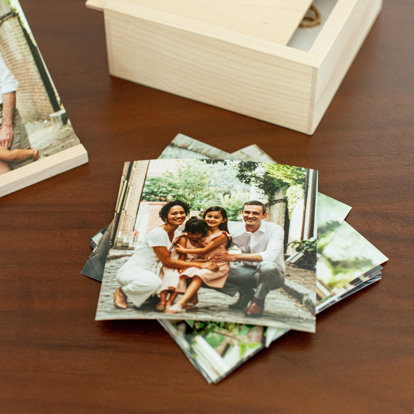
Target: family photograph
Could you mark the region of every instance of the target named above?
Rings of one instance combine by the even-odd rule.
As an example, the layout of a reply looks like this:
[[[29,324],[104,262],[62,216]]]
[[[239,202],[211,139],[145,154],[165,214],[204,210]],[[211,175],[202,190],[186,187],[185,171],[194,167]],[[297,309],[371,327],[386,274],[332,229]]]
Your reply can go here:
[[[297,247],[304,243],[315,244],[316,232],[316,213],[317,173],[308,169],[277,164],[240,161],[186,160],[153,160],[127,163],[123,172],[115,215],[109,231],[110,243],[96,317],[97,320],[118,319],[177,319],[208,320],[262,325],[313,332],[315,328],[316,247],[293,266],[289,264],[289,257],[297,257]]]

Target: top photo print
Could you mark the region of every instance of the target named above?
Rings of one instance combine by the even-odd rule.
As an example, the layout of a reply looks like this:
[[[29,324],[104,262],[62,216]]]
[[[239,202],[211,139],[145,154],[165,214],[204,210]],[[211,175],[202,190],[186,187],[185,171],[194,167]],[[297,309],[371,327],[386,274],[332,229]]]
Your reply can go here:
[[[114,219],[110,228],[111,239],[96,316],[97,320],[120,319],[174,319],[209,320],[271,326],[315,332],[316,238],[316,223],[317,171],[279,164],[241,161],[191,160],[169,160],[138,161],[125,164]],[[295,256],[295,265],[290,263]]]

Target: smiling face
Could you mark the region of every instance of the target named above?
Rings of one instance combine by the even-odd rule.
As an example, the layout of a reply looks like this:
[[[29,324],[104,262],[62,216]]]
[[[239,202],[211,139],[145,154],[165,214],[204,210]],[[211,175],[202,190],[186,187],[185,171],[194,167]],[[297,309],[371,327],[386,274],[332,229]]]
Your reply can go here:
[[[221,212],[217,211],[211,211],[207,213],[206,214],[204,218],[205,221],[209,227],[209,228],[213,227],[213,228],[217,227],[222,223],[226,222],[227,220],[222,216]]]
[[[263,219],[267,217],[267,214],[265,214],[264,215],[262,206],[258,205],[245,205],[242,211],[242,216],[247,228],[259,228]]]
[[[167,217],[167,223],[173,226],[178,226],[184,223],[186,217],[186,213],[183,207],[179,205],[174,205],[176,206],[172,206],[168,212]]]

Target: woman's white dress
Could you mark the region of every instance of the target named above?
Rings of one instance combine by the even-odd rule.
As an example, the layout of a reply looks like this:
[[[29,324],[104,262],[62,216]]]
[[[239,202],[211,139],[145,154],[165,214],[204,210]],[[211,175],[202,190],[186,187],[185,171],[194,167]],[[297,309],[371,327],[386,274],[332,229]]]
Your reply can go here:
[[[162,227],[156,227],[148,233],[146,237],[139,243],[134,253],[126,263],[119,270],[116,278],[127,298],[137,307],[141,306],[158,288],[161,284],[161,280],[159,274],[162,264],[155,253],[153,248],[164,246],[170,251],[172,244],[167,233]],[[174,238],[182,231],[179,227],[174,234]]]

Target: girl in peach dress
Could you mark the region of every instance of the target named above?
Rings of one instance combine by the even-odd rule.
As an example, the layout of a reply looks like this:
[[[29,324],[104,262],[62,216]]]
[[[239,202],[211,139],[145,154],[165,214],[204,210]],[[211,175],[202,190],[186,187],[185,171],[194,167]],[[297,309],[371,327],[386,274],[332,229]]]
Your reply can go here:
[[[228,231],[227,224],[227,215],[226,210],[218,206],[213,206],[206,210],[203,215],[203,219],[207,223],[208,229],[206,237],[202,239],[203,247],[190,249],[179,246],[175,247],[177,252],[183,254],[189,254],[187,253],[202,255],[203,259],[209,261],[215,255],[221,253],[227,253],[227,250],[231,243],[231,237]],[[181,278],[192,278],[191,282],[182,298],[175,304],[164,311],[167,313],[175,313],[184,312],[188,301],[193,300],[202,284],[205,283],[208,287],[222,288],[226,282],[230,268],[229,262],[217,262],[218,268],[217,272],[205,269],[199,269],[192,267],[183,270],[180,275]]]

